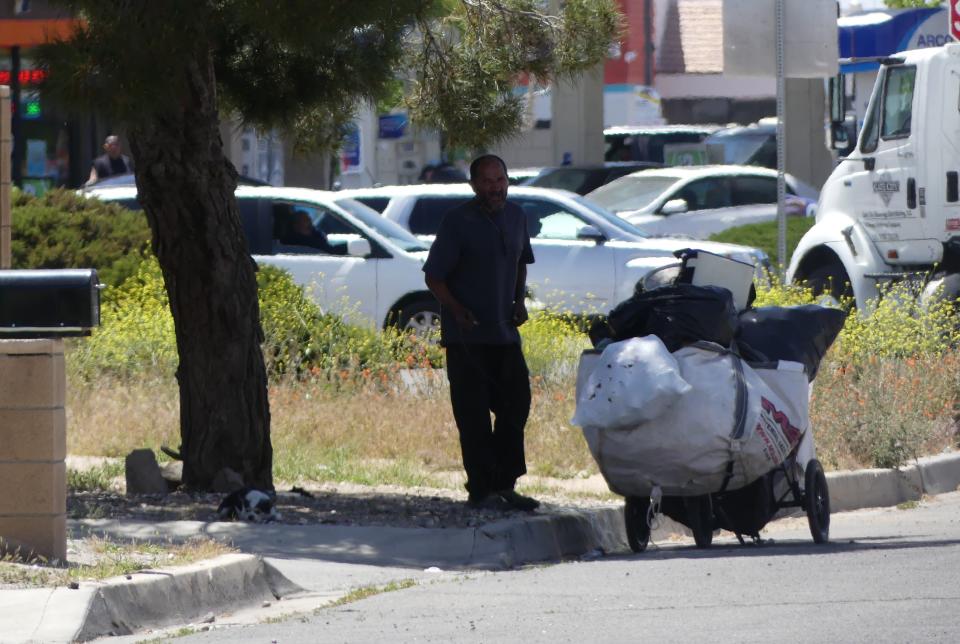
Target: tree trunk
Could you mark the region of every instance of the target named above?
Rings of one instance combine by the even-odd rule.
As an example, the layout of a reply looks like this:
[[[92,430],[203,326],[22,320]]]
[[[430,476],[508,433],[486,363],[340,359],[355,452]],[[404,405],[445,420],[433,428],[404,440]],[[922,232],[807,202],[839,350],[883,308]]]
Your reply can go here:
[[[191,489],[208,490],[220,469],[228,467],[242,475],[246,485],[273,490],[269,408],[255,275],[256,267],[248,253],[234,193],[237,172],[225,157],[219,131],[215,75],[209,54],[204,60],[184,60],[188,82],[178,110],[133,125],[129,134],[139,195],[152,231],[152,245],[162,270],[174,320],[179,361],[178,373],[184,485]]]

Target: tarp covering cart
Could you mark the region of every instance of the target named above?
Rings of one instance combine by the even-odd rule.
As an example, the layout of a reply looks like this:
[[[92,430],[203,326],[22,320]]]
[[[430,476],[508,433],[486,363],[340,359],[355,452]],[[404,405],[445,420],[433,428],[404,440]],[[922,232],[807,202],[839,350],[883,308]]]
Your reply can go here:
[[[582,354],[578,372],[576,413],[571,422],[581,427],[592,454],[611,490],[625,497],[625,520],[629,545],[636,552],[646,549],[652,520],[659,512],[689,527],[699,547],[709,547],[715,529],[731,530],[743,543],[746,536],[759,541],[759,532],[782,508],[797,507],[805,509],[815,543],[829,540],[830,498],[822,465],[817,461],[809,417],[809,387],[822,358],[844,324],[845,312],[820,306],[751,308],[751,272],[722,264],[732,261],[698,251],[683,251],[676,266],[645,278],[635,294],[589,331],[595,348]]]

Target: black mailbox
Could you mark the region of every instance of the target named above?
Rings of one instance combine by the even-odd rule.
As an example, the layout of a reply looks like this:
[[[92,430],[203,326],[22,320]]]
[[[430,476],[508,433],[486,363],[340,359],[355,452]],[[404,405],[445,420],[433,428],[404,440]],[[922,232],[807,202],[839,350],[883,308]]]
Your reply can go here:
[[[0,270],[0,338],[37,338],[88,335],[92,329],[100,324],[100,286],[96,269],[43,269],[39,270]]]

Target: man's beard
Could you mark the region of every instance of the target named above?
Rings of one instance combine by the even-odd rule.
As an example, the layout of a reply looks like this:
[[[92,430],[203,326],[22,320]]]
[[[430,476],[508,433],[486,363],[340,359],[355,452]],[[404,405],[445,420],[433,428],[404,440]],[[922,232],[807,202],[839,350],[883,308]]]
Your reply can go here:
[[[493,212],[501,211],[504,207],[506,202],[506,194],[502,195],[498,195],[492,199],[486,195],[481,196],[480,199],[481,205],[487,210]]]

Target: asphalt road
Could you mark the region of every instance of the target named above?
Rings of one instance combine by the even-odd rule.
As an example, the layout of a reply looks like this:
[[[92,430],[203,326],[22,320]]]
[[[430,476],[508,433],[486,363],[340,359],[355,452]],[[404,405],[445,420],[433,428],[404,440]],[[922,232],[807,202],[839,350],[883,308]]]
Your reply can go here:
[[[531,567],[514,571],[443,576],[434,581],[421,581],[417,585],[267,624],[211,631],[181,638],[176,642],[552,642],[959,642],[960,634],[960,492],[933,497],[914,508],[859,511],[833,515],[830,544],[818,546],[811,542],[805,519],[787,519],[768,526],[766,544],[741,546],[731,538],[719,537],[710,549],[698,550],[688,541],[655,545],[641,554]]]

